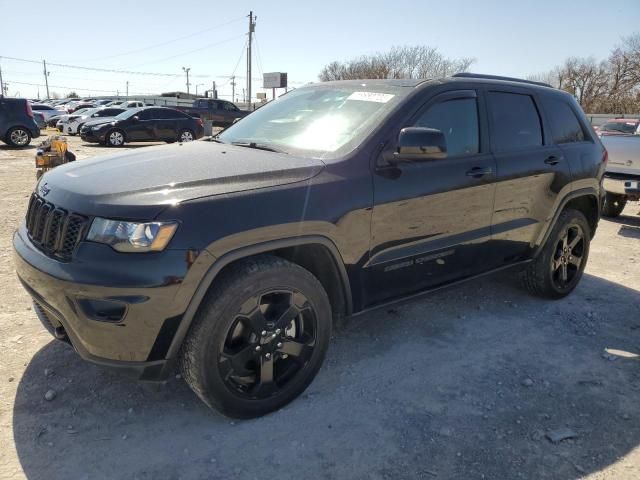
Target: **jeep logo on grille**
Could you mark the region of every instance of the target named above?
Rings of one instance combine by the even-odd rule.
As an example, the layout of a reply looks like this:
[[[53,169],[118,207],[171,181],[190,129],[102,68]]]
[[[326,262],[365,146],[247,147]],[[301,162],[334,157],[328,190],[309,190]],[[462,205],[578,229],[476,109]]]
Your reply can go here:
[[[39,191],[42,197],[43,196],[47,196],[51,189],[46,185],[49,185],[45,182],[44,184],[39,187]]]

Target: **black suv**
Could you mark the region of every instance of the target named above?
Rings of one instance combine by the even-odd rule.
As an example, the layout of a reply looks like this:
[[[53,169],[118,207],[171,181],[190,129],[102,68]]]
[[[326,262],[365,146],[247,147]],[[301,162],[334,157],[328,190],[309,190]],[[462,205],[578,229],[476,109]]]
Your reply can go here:
[[[165,141],[171,143],[176,141],[185,142],[201,138],[204,134],[203,119],[192,117],[185,113],[174,109],[162,107],[144,107],[128,109],[112,118],[99,119],[86,122],[81,128],[80,133],[81,138],[86,141],[99,143],[114,147],[122,146],[126,142]]]
[[[572,292],[581,278],[599,218],[606,153],[572,96],[544,85],[510,79],[467,74],[436,80],[380,80],[329,82],[297,89],[264,106],[209,141],[154,147],[61,166],[45,174],[31,197],[26,216],[13,239],[18,276],[34,300],[42,321],[58,338],[69,342],[86,360],[130,370],[146,381],[164,379],[178,362],[187,381],[204,402],[230,416],[255,417],[281,407],[305,390],[320,368],[335,320],[419,295],[442,286],[512,266],[521,266],[525,284],[533,293],[556,300]]]
[[[37,138],[40,134],[40,128],[35,120],[31,106],[28,100],[19,98],[8,98],[0,95],[0,140],[12,147],[24,147],[30,144],[32,138]]]

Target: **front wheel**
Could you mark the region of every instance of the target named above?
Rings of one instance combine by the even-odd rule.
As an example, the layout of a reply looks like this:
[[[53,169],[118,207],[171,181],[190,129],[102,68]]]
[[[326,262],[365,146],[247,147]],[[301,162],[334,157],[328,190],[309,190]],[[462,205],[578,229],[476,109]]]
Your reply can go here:
[[[179,142],[189,142],[195,140],[195,136],[194,136],[193,132],[187,129],[183,129],[180,133],[178,138]]]
[[[621,214],[625,207],[627,202],[627,197],[624,195],[616,194],[607,192],[605,197],[605,201],[603,206],[602,215],[608,217],[617,217]]]
[[[572,209],[567,209],[561,213],[542,250],[524,272],[524,283],[530,292],[539,296],[554,299],[562,298],[571,293],[580,281],[587,262],[591,238],[589,225],[583,213]]]
[[[124,133],[119,130],[112,130],[107,133],[105,140],[105,145],[113,147],[119,147],[123,145],[125,141]]]
[[[257,417],[281,408],[302,393],[314,378],[324,359],[331,333],[331,308],[327,295],[320,282],[308,271],[297,265],[277,257],[265,255],[241,261],[217,279],[201,305],[183,345],[180,357],[183,376],[192,389],[205,403],[230,417],[245,418]]]

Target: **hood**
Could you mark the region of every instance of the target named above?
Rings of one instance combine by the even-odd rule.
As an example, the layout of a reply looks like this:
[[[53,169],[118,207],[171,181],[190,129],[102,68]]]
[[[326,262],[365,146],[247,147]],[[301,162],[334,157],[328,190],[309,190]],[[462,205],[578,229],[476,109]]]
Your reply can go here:
[[[139,148],[120,153],[69,163],[52,169],[43,176],[37,187],[39,194],[46,192],[46,200],[57,206],[79,213],[120,218],[153,218],[168,206],[197,198],[288,184],[307,180],[318,174],[324,165],[320,160],[303,158],[260,150],[205,141],[197,141],[188,143]]]

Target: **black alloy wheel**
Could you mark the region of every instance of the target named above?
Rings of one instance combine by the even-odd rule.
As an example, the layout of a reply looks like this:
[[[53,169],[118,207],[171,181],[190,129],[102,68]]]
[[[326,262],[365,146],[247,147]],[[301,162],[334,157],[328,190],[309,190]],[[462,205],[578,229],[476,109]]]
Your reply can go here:
[[[266,291],[253,296],[244,303],[231,325],[220,349],[218,368],[227,388],[239,396],[250,399],[264,399],[276,395],[284,389],[291,380],[307,366],[315,347],[317,319],[314,311],[305,295],[297,291],[284,289]]]
[[[579,278],[585,250],[585,234],[580,224],[570,224],[566,228],[556,244],[555,252],[551,262],[552,275],[551,277],[555,287],[560,291],[571,289]]]
[[[330,341],[332,326],[332,308],[327,294],[319,280],[308,270],[285,259],[269,255],[256,255],[236,262],[214,279],[213,285],[201,303],[181,347],[179,358],[184,379],[198,396],[209,406],[228,416],[239,418],[254,418],[281,408],[300,395],[313,380],[321,366]]]

